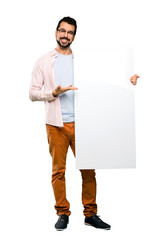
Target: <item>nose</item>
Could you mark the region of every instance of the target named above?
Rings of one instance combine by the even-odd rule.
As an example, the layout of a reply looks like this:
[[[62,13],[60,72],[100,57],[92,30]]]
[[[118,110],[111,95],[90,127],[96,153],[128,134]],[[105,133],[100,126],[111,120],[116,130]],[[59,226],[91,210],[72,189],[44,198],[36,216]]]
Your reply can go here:
[[[64,35],[66,37],[68,37],[68,32],[66,31]]]

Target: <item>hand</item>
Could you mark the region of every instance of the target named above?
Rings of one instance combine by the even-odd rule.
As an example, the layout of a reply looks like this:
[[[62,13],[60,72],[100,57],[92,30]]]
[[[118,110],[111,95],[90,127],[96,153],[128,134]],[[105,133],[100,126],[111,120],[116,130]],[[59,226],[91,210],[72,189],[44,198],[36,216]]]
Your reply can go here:
[[[52,91],[53,96],[58,96],[58,95],[63,93],[69,90],[76,90],[79,88],[73,87],[71,86],[73,85],[71,85],[67,87],[61,87],[61,85],[58,85],[53,92]]]
[[[140,78],[140,76],[139,76],[135,74],[133,74],[135,75],[130,78],[130,82],[134,85],[138,84],[137,83],[137,78]]]

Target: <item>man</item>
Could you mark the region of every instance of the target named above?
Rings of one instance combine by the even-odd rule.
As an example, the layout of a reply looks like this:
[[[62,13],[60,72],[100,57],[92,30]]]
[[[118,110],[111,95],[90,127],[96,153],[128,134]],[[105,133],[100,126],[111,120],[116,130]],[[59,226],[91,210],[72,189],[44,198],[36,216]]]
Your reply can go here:
[[[55,208],[59,217],[55,227],[58,230],[66,229],[69,222],[70,209],[70,205],[66,197],[65,177],[66,159],[68,148],[70,146],[75,156],[75,130],[74,101],[74,91],[78,89],[74,87],[73,64],[73,54],[70,46],[74,40],[76,34],[77,26],[76,22],[73,18],[65,17],[59,21],[55,34],[57,45],[55,49],[42,57],[36,62],[32,75],[32,79],[29,96],[32,101],[45,101],[46,117],[46,128],[49,146],[49,150],[52,157],[52,177],[51,181],[54,193],[56,203]],[[109,229],[112,227],[104,222],[97,216],[96,191],[96,187],[95,170],[80,170],[82,177],[82,201],[84,208],[85,224],[93,226],[97,228]],[[135,86],[138,76],[139,75],[135,75],[130,80]],[[44,91],[42,88],[44,85]]]

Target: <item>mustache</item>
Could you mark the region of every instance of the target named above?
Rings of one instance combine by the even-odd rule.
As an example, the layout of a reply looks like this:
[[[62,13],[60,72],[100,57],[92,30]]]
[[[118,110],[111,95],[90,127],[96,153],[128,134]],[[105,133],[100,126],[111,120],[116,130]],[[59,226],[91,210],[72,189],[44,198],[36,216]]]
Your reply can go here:
[[[70,40],[66,37],[62,37],[59,39],[64,39],[69,41]]]

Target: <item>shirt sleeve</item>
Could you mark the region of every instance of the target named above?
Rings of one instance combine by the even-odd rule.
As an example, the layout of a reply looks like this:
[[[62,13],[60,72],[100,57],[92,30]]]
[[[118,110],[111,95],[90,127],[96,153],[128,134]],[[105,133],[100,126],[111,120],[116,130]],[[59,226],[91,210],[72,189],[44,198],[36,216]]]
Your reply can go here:
[[[42,90],[44,83],[44,76],[40,67],[38,63],[39,62],[37,62],[34,67],[33,71],[32,72],[32,78],[29,93],[29,97],[31,101],[52,101],[56,99],[57,98],[53,96],[52,91],[54,90]]]

